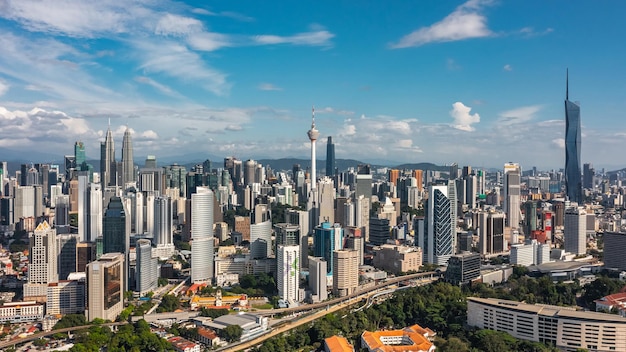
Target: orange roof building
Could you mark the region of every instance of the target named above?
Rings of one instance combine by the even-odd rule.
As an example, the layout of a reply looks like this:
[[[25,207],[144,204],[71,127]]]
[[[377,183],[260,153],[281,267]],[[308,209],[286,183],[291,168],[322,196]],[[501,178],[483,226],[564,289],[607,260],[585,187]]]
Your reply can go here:
[[[361,336],[361,342],[362,346],[371,352],[431,352],[435,351],[435,346],[430,340],[435,334],[432,330],[423,328],[416,324],[400,330],[388,330],[371,332],[366,330]]]
[[[348,342],[346,338],[334,335],[328,338],[324,339],[324,352],[354,352],[355,350],[353,346]]]

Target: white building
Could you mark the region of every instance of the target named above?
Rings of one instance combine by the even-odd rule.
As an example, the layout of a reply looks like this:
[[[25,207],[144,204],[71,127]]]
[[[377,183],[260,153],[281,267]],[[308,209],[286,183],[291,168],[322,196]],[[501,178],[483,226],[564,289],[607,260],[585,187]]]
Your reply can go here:
[[[158,282],[157,268],[158,266],[158,258],[152,256],[152,250],[151,241],[147,239],[139,239],[136,243],[136,272],[135,276],[136,282],[135,290],[141,296],[157,288]]]
[[[37,227],[33,233],[29,234],[29,252],[28,281],[24,286],[24,298],[36,298],[39,300],[45,300],[46,294],[47,284],[51,282],[58,282],[56,238],[56,230],[52,229],[46,221],[42,221]]]
[[[277,264],[277,281],[278,295],[286,301],[291,303],[300,301],[299,292],[300,254],[300,247],[297,245],[278,245],[277,248],[276,258]]]
[[[516,244],[511,246],[510,259],[510,263],[514,265],[528,266],[533,265],[539,265],[545,263],[550,262],[550,244],[541,244],[534,240],[529,244]]]
[[[124,285],[126,278],[124,274],[125,255],[121,253],[107,253],[102,255],[99,259],[88,264],[86,269],[88,297],[88,310],[87,317],[89,321],[97,318],[114,321],[124,308]]]
[[[518,229],[521,215],[520,202],[520,195],[521,169],[520,165],[516,163],[505,163],[504,167],[503,198],[503,209],[506,214],[506,225],[512,229]],[[510,244],[514,244],[518,243],[514,230],[511,232]]]
[[[586,239],[587,213],[583,207],[574,206],[566,208],[564,216],[564,247],[565,251],[577,255],[586,254]]]
[[[85,297],[86,293],[84,281],[75,281],[66,280],[48,284],[47,290],[46,313],[48,315],[54,315],[79,314],[85,312]]]
[[[309,287],[311,290],[311,299],[313,302],[317,302],[326,300],[328,296],[327,287],[327,262],[321,257],[309,257]]]
[[[213,205],[214,201],[213,196],[213,192],[207,187],[197,187],[196,192],[191,195],[191,261],[191,279],[192,283],[203,283],[212,281],[214,274],[213,264],[214,260],[213,235]]]

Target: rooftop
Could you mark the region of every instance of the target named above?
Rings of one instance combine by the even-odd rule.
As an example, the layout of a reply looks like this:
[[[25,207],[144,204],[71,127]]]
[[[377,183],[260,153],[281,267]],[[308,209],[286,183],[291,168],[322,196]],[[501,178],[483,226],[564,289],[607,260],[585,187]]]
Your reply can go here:
[[[372,332],[366,330],[361,336],[362,339],[369,348],[370,351],[391,352],[408,352],[413,351],[417,352],[426,351],[434,351],[434,347],[433,343],[429,341],[428,337],[433,336],[434,332],[429,329],[425,329],[416,324],[400,330],[388,330]]]
[[[327,351],[334,352],[354,352],[354,347],[348,342],[346,338],[335,335],[325,339],[324,341]]]

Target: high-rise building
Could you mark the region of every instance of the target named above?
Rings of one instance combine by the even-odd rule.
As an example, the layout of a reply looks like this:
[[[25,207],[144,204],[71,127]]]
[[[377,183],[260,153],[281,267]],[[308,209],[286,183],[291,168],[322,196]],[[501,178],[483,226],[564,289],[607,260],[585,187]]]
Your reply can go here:
[[[214,216],[213,218],[214,197],[213,193],[208,187],[197,187],[196,192],[191,195],[191,274],[191,279],[192,283],[210,283],[214,275],[214,257],[213,232]]]
[[[358,287],[358,280],[359,276],[358,267],[359,267],[358,260],[358,251],[345,249],[343,250],[335,250],[333,253],[333,292],[336,297],[345,297],[355,292]]]
[[[331,136],[328,136],[327,142],[326,165],[326,176],[327,176],[331,177],[335,175],[335,171],[336,166],[335,161],[335,146],[334,144]]]
[[[299,260],[300,254],[299,252],[300,248],[298,245],[287,245],[279,244],[277,247],[276,257],[277,269],[277,287],[279,296],[286,301],[291,303],[300,301],[299,296],[299,282],[300,266],[301,264]]]
[[[244,180],[244,186],[250,185],[256,182],[257,182],[255,178],[255,174],[257,163],[257,162],[251,159],[248,159],[244,164],[243,176]]]
[[[85,147],[82,141],[77,141],[76,143],[75,141],[74,152],[74,156],[75,164],[77,169],[82,170],[84,162],[86,164]]]
[[[122,187],[126,188],[126,184],[133,183],[135,182],[135,175],[133,155],[133,150],[130,129],[127,127],[123,137],[122,150]]]
[[[279,223],[274,226],[276,236],[275,237],[276,246],[281,245],[291,246],[295,245],[299,245],[300,241],[299,226],[294,224],[286,223]]]
[[[158,256],[161,258],[167,258],[175,251],[173,240],[173,226],[172,222],[173,216],[171,202],[170,198],[166,196],[159,196],[154,199],[154,216],[153,237],[156,243]]]
[[[506,248],[506,242],[504,236],[505,213],[500,212],[481,211],[475,214],[473,223],[478,224],[476,229],[479,237],[478,248],[480,254],[485,255],[504,252]]]
[[[346,238],[345,248],[354,250],[358,252],[359,265],[363,265],[364,258],[365,242],[364,238],[362,236],[362,229],[358,227],[351,226],[346,228],[347,237]]]
[[[58,276],[59,280],[66,280],[70,273],[76,271],[77,250],[78,238],[77,234],[57,234],[56,239],[57,258],[58,268]]]
[[[56,240],[56,233],[55,229],[51,228],[46,220],[38,224],[34,232],[29,234],[29,251],[28,280],[24,287],[24,295],[25,299],[32,298],[43,301],[46,295],[47,283],[58,282],[58,274]]]
[[[311,181],[312,189],[316,188],[317,179],[316,162],[316,141],[319,137],[319,132],[316,128],[315,124],[315,120],[314,107],[312,110],[312,120],[311,129],[307,133],[309,139],[311,143]]]
[[[152,250],[151,241],[147,239],[139,239],[136,243],[136,272],[135,276],[136,282],[135,289],[141,296],[155,289],[157,286],[158,275],[157,274],[158,258],[152,256]]]
[[[566,82],[565,115],[566,124],[565,137],[565,175],[566,195],[570,201],[582,204],[583,200],[581,178],[581,125],[580,108],[579,104],[569,100],[569,95],[568,76]]]
[[[123,298],[124,290],[124,283],[126,279],[124,267],[125,263],[125,255],[121,253],[107,253],[102,255],[99,259],[88,264],[86,269],[88,300],[88,310],[87,319],[91,321],[97,318],[114,321],[124,308],[124,302]]]
[[[520,216],[521,211],[520,208],[520,191],[521,169],[518,163],[505,163],[504,168],[503,199],[503,209],[506,215],[506,225],[512,229],[516,229],[519,228]],[[517,243],[517,238],[509,240],[511,244]]]
[[[323,301],[327,299],[327,263],[325,259],[320,257],[309,257],[309,287],[312,293],[312,301],[315,302]]]
[[[338,224],[331,225],[330,223],[325,222],[315,228],[314,235],[314,257],[322,257],[328,263],[327,266],[328,274],[332,275],[333,263],[333,251],[343,249],[344,237],[344,232],[342,227]]]
[[[109,126],[106,133],[105,141],[101,143],[101,149],[100,170],[102,187],[103,189],[110,186],[117,186],[117,179],[116,166],[115,155],[114,142],[109,121]]]
[[[90,183],[87,190],[87,200],[86,205],[88,214],[87,218],[86,233],[86,238],[81,240],[86,241],[95,242],[96,238],[102,235],[103,217],[103,201],[102,203],[103,196],[101,186],[100,184]]]
[[[334,214],[335,188],[332,179],[325,177],[320,179],[318,183],[318,211],[317,209],[318,217],[318,221],[313,225],[317,226],[323,222],[335,223]]]
[[[369,221],[370,234],[369,239],[369,243],[376,246],[384,244],[391,238],[391,228],[389,219],[383,218],[371,217]]]
[[[109,203],[103,219],[103,253],[112,253],[117,252],[127,254],[129,253],[130,241],[130,233],[127,219],[127,215],[123,204],[121,198],[117,197],[113,197]]]
[[[300,262],[302,267],[308,265],[308,240],[310,231],[309,218],[308,212],[302,210],[290,209],[285,209],[285,219],[288,223],[297,225],[299,231],[300,237],[298,241],[300,245]]]
[[[592,165],[593,164],[587,163],[583,165],[583,187],[586,189],[593,189],[593,182],[595,174],[595,170]]]
[[[85,310],[85,299],[86,293],[84,281],[66,281],[68,280],[51,283],[49,283],[47,289],[46,312],[47,315],[51,315],[82,314]]]
[[[85,272],[87,264],[91,262],[96,260],[96,242],[81,242],[76,245],[76,265],[75,272]]]
[[[564,229],[563,238],[565,251],[577,255],[586,254],[586,236],[587,214],[583,207],[572,206],[565,209],[564,222]]]
[[[441,265],[445,265],[450,257],[455,254],[456,248],[456,230],[457,214],[455,182],[450,180],[445,184],[431,185],[429,188],[429,197],[426,205],[424,227],[423,231],[418,230],[418,246],[423,248],[423,259],[425,263]]]
[[[250,229],[250,254],[252,259],[262,258],[266,258],[272,254],[272,242],[271,238],[272,232],[272,228],[271,213],[267,204],[257,204],[251,214]]]

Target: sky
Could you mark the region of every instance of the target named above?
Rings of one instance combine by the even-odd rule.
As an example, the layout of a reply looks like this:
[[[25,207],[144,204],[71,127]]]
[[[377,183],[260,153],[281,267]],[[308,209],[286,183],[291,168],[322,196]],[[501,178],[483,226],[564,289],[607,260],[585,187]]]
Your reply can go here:
[[[308,157],[311,146],[306,134],[311,125],[312,106],[320,136],[316,154],[324,160],[326,137],[333,136],[337,157],[390,164],[424,162],[500,168],[507,161],[519,162],[524,168],[560,169],[564,164],[564,107],[566,72],[569,68],[569,100],[580,102],[582,121],[582,162],[610,169],[626,167],[626,51],[624,44],[626,3],[617,1],[545,0],[512,1],[492,0],[447,1],[432,0],[354,1],[195,1],[143,0],[138,1],[0,0],[0,149],[72,155],[74,141],[84,141],[88,157],[99,159],[99,145],[110,123],[118,150],[126,127],[132,131],[136,163],[142,156],[155,154],[158,158],[194,156],[252,158]]]

